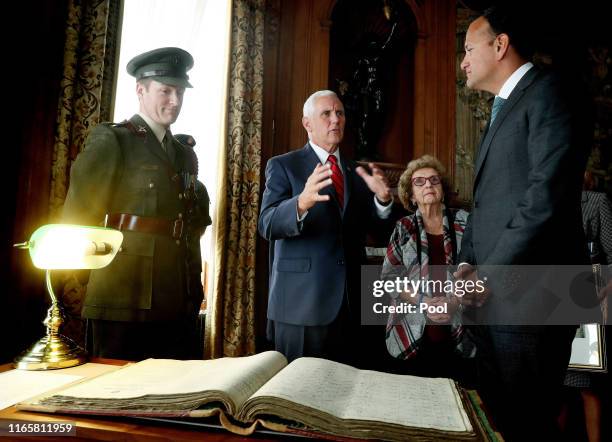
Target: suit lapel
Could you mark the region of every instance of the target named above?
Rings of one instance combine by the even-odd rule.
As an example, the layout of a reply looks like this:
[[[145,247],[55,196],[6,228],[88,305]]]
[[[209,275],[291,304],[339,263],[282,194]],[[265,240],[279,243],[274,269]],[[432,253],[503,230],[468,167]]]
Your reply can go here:
[[[299,152],[300,158],[300,164],[303,164],[304,181],[306,181],[313,171],[317,164],[321,164],[319,158],[314,151],[308,142]]]
[[[518,103],[524,94],[526,89],[532,84],[538,73],[538,69],[533,67],[523,76],[510,95],[497,115],[493,123],[488,128],[483,135],[479,148],[474,171],[474,190],[478,180],[479,174],[487,155],[495,135],[498,130],[502,125],[514,106]]]
[[[340,155],[342,164],[344,171],[344,186],[345,200],[343,206],[343,213],[345,211],[351,196],[355,172],[355,166],[353,162],[349,160],[341,154]]]

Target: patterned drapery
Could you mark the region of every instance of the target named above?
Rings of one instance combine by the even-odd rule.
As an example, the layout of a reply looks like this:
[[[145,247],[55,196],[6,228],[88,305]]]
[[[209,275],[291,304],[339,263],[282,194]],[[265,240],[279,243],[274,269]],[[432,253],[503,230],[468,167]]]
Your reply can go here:
[[[50,201],[50,218],[53,222],[59,219],[69,183],[70,168],[78,153],[82,150],[88,131],[100,121],[109,119],[115,68],[116,49],[120,18],[120,0],[69,0],[66,28],[66,39],[64,49],[64,68],[61,84],[53,156]],[[80,311],[85,288],[74,273],[64,275],[63,289],[61,297],[69,319],[63,329],[63,333],[82,343],[83,337],[82,323],[80,319]]]
[[[118,28],[120,5],[120,0],[70,0],[68,8],[68,17],[66,25],[66,39],[64,51],[64,70],[61,82],[56,132],[53,157],[50,208],[51,219],[58,219],[67,191],[70,167],[82,147],[88,131],[102,119],[108,119],[113,80],[112,75],[105,75],[114,71],[116,40]],[[101,97],[105,97],[108,102],[103,104]]]
[[[226,150],[222,156],[220,172],[220,195],[215,225],[217,231],[215,289],[207,322],[205,351],[207,357],[236,356],[255,353],[255,263],[260,181],[263,84],[264,0],[234,0],[232,6],[227,122],[227,141]]]

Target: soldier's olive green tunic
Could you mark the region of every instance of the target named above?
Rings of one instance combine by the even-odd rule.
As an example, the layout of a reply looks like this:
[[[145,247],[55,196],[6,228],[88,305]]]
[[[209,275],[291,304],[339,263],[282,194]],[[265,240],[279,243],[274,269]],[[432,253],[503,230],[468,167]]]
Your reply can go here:
[[[201,266],[199,236],[211,222],[208,212],[208,196],[202,184],[196,186],[196,199],[193,210],[189,211],[185,199],[178,195],[184,190],[181,172],[197,170],[197,162],[194,152],[173,139],[173,146],[176,153],[174,164],[170,163],[154,133],[137,114],[126,122],[118,124],[100,124],[92,130],[88,137],[83,151],[76,160],[71,171],[71,181],[64,208],[63,217],[64,222],[92,225],[102,225],[106,214],[125,214],[174,220],[180,217],[188,218],[191,244],[187,244],[185,236],[178,240],[166,235],[124,231],[124,239],[121,249],[111,264],[105,268],[91,272],[82,314],[84,318],[118,321],[174,320],[197,313],[203,295],[197,265]],[[195,266],[190,270],[186,267],[189,260]]]

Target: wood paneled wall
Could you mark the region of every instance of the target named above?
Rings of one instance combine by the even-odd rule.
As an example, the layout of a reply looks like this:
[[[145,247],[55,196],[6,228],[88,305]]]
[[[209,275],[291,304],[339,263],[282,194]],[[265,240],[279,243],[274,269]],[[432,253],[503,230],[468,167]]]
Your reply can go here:
[[[428,153],[437,156],[447,168],[451,182],[454,177],[455,117],[455,34],[456,6],[454,0],[425,0],[417,11],[417,22],[419,29],[415,59],[415,99],[413,116],[414,138],[413,151],[415,157]]]
[[[303,102],[313,91],[335,87],[328,83],[329,49],[330,30],[333,25],[331,18],[336,0],[268,0],[264,65],[265,75],[264,92],[263,147],[263,159],[264,165],[269,157],[301,147],[308,140],[301,124]],[[413,128],[411,146],[401,146],[411,151],[409,158],[427,153],[436,154],[452,173],[454,169],[455,110],[455,32],[456,8],[454,0],[404,0],[409,5],[417,21],[417,42],[412,76],[414,96],[410,114],[398,116]]]

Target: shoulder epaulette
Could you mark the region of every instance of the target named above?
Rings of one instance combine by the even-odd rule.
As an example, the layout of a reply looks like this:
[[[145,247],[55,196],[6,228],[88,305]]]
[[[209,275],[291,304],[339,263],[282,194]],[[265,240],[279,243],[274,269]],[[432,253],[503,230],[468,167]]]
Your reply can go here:
[[[125,128],[134,134],[140,137],[145,137],[147,132],[145,126],[136,126],[132,121],[128,120],[124,120],[118,123],[101,123],[112,127]]]

